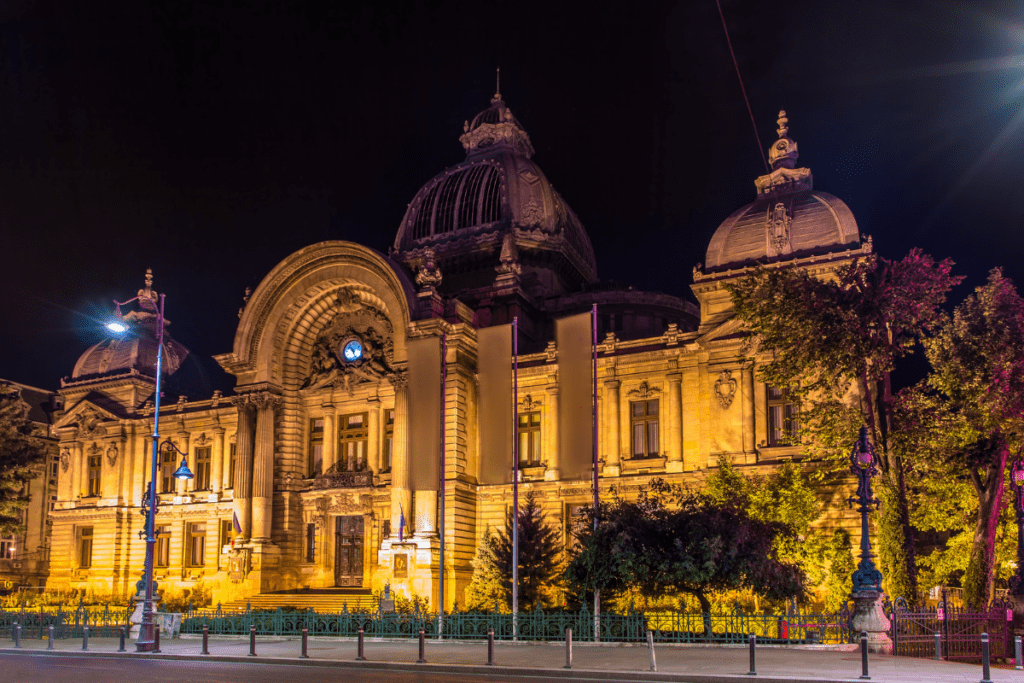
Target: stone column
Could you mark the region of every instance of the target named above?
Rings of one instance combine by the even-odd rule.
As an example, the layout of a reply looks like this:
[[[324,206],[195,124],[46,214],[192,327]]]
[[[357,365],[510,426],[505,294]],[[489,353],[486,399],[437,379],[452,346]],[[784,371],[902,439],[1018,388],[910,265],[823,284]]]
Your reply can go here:
[[[556,481],[560,479],[559,440],[559,417],[558,410],[559,390],[557,384],[546,387],[548,409],[543,427],[547,436],[548,449],[545,456],[548,466],[545,472],[545,481]]]
[[[741,371],[743,420],[743,431],[742,444],[747,463],[756,463],[755,442],[755,417],[753,367],[743,367]]]
[[[681,396],[682,376],[679,372],[668,374],[669,386],[666,421],[666,451],[667,457],[666,472],[683,472],[682,451],[682,403]]]
[[[603,470],[603,476],[619,476],[620,470],[621,436],[620,413],[620,380],[612,379],[604,382],[606,402],[606,414],[608,442],[605,447],[606,459]]]
[[[254,441],[254,406],[249,395],[243,395],[233,399],[238,411],[236,443],[236,458],[234,480],[233,510],[238,519],[241,531],[238,535],[241,541],[248,541],[252,532],[252,476]]]
[[[72,466],[74,469],[74,499],[80,499],[87,496],[88,479],[87,474],[87,462],[84,445],[83,441],[78,441],[73,446]]]
[[[219,500],[223,488],[225,449],[225,430],[222,426],[213,430],[214,435],[211,453],[211,494],[209,500],[212,502]]]
[[[176,435],[178,439],[179,443],[175,444],[187,455],[183,456],[179,453],[175,453],[175,471],[180,464],[179,458],[184,458],[187,462],[190,470],[195,474],[195,459],[190,449],[190,434],[183,430]],[[193,490],[195,483],[194,477],[192,480],[177,479],[175,483],[176,491],[176,496],[180,497],[185,495],[187,491]]]
[[[368,436],[367,445],[366,462],[367,468],[373,472],[378,472],[380,468],[379,463],[379,456],[381,448],[382,432],[380,427],[381,423],[381,406],[379,402],[369,404],[368,411],[368,417],[367,432]]]
[[[411,498],[409,486],[408,439],[408,375],[403,375],[392,380],[395,391],[395,419],[393,441],[392,477],[391,494],[391,534],[394,539],[398,540],[401,514],[404,510],[406,523],[405,538],[411,537],[411,523],[414,517],[414,511],[410,510]]]
[[[252,540],[258,542],[269,542],[271,538],[273,491],[274,477],[274,451],[275,431],[274,427],[276,407],[282,401],[281,397],[262,392],[253,398],[257,409],[252,484]]]
[[[322,471],[327,472],[335,463],[335,456],[337,444],[336,420],[335,407],[331,404],[324,404],[324,427],[322,457]]]

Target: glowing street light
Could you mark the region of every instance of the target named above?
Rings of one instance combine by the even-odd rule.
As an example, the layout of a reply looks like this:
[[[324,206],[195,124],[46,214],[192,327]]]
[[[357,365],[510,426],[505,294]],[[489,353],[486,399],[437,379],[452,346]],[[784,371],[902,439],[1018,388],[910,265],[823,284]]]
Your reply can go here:
[[[125,323],[118,321],[113,321],[106,324],[106,328],[110,331],[116,334],[123,334],[128,331],[128,327]]]

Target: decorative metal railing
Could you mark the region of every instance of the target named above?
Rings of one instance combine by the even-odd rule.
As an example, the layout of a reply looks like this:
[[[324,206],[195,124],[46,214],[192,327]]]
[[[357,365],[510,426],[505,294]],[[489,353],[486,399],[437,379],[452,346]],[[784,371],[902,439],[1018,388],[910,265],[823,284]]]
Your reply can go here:
[[[566,628],[572,628],[575,640],[593,641],[598,627],[601,641],[644,642],[649,629],[657,643],[746,643],[749,634],[754,633],[764,643],[850,643],[849,613],[814,614],[795,612],[782,616],[748,615],[738,611],[726,614],[648,613],[602,614],[597,621],[589,610],[548,612],[538,610],[520,613],[515,618],[509,613],[452,612],[445,614],[440,622],[436,613],[383,613],[349,612],[326,613],[313,611],[251,610],[227,612],[218,610],[191,610],[184,615],[181,633],[201,633],[204,624],[211,634],[247,634],[254,624],[259,635],[299,635],[305,628],[309,635],[353,637],[361,627],[368,638],[394,638],[415,637],[422,628],[428,637],[437,637],[439,626],[443,637],[458,640],[486,639],[489,628],[494,629],[495,639],[549,641],[564,639]]]
[[[128,628],[132,607],[128,606],[80,606],[75,607],[42,607],[31,609],[23,607],[16,610],[0,610],[0,637],[11,638],[14,623],[21,624],[21,638],[39,638],[48,637],[48,626],[54,626],[54,639],[81,637],[83,633],[83,626],[89,626],[91,636],[100,637],[116,637],[120,627]]]
[[[890,620],[890,635],[896,655],[934,658],[936,651],[935,635],[939,636],[939,655],[946,660],[967,661],[980,661],[982,656],[980,636],[983,632],[989,635],[991,657],[995,659],[1013,657],[1012,606],[1009,602],[996,598],[990,605],[980,609],[954,605],[941,601],[933,608],[908,604],[901,596],[891,603],[885,603],[884,608]]]
[[[312,489],[352,488],[369,487],[373,485],[373,472],[369,470],[355,471],[350,471],[342,469],[343,462],[338,462],[325,472],[316,475],[313,482]]]

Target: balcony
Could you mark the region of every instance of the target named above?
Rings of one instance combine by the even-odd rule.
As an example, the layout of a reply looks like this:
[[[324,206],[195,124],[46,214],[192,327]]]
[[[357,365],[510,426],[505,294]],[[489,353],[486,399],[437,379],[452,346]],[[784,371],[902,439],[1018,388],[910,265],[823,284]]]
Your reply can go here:
[[[342,462],[338,462],[326,472],[316,475],[313,481],[312,489],[361,488],[373,486],[373,472],[369,470],[349,471],[341,469]]]

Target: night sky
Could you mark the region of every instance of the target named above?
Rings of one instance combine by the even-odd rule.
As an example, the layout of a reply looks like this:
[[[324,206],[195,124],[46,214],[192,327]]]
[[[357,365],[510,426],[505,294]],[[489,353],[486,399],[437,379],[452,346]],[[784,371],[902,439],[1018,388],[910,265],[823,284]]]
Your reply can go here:
[[[154,269],[156,290],[166,293],[172,335],[201,358],[230,351],[243,294],[291,252],[318,241],[344,238],[386,251],[415,192],[435,174],[463,159],[462,122],[488,106],[500,65],[502,94],[538,150],[534,159],[587,227],[595,247],[600,277],[689,298],[693,271],[718,223],[755,197],[753,180],[765,171],[713,0],[678,2],[331,3],[243,2],[236,0],[65,3],[24,0],[0,4],[0,377],[54,389],[82,351],[100,338],[99,324],[116,299],[133,297],[148,266]],[[802,165],[812,168],[815,188],[843,198],[884,256],[901,257],[915,245],[938,257],[952,256],[967,281],[953,296],[958,301],[996,265],[1024,284],[1021,180],[1024,176],[1024,17],[1019,2],[721,1],[763,146],[775,139],[777,111],[785,107]],[[232,382],[204,361],[211,387],[229,388]]]

